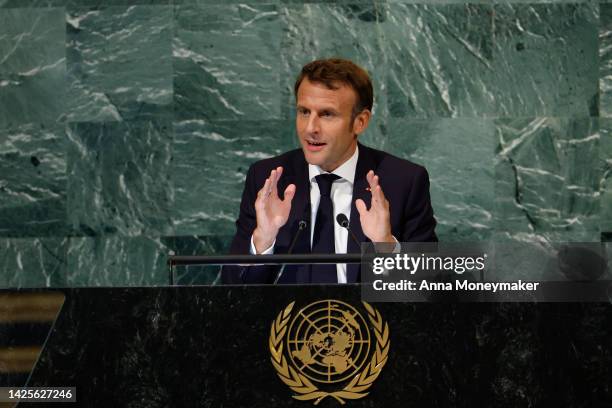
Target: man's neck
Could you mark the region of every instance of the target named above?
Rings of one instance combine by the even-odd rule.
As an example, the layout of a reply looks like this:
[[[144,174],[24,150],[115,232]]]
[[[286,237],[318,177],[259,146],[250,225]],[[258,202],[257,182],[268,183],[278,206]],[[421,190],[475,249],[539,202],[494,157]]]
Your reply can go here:
[[[354,182],[358,158],[359,156],[359,149],[357,145],[352,155],[343,163],[335,169],[334,169],[333,173],[348,181],[352,184]],[[309,176],[309,180],[313,181],[313,178],[320,174],[329,173],[320,167],[315,165],[309,164],[308,167]]]

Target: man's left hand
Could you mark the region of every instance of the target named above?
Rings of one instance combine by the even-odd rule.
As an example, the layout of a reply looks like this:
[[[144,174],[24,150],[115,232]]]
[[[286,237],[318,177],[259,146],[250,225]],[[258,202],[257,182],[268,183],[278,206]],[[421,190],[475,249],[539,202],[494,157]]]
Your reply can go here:
[[[372,169],[366,175],[372,196],[370,209],[368,210],[365,203],[362,199],[358,199],[355,204],[360,216],[360,220],[363,232],[372,242],[385,242],[392,243],[396,242],[391,233],[389,202],[385,197],[379,182],[379,178]]]

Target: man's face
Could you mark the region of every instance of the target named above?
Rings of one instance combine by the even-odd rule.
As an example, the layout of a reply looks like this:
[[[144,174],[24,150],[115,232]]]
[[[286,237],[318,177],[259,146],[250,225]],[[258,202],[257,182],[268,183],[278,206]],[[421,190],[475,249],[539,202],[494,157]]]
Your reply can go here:
[[[297,106],[296,129],[306,160],[310,164],[316,165],[329,172],[333,171],[350,158],[354,152],[357,144],[357,135],[364,131],[367,126],[370,115],[369,111],[365,110],[354,119],[351,118],[357,95],[355,91],[347,85],[340,83],[334,84],[338,89],[328,89],[326,85],[316,82],[311,82],[305,77],[299,87],[297,94]]]

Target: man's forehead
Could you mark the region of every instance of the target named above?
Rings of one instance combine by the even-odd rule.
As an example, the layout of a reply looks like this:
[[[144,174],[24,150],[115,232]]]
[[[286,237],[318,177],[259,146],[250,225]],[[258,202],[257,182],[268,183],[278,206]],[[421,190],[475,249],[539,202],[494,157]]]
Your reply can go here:
[[[332,82],[332,88],[328,87],[325,83],[317,81],[312,81],[306,78],[305,78],[298,88],[297,99],[298,104],[306,101],[315,99],[336,104],[349,103],[352,105],[356,98],[356,94],[352,87],[345,83],[340,81],[336,81]]]
[[[307,77],[305,77],[302,81],[298,89],[298,91],[314,87],[322,90],[326,90],[330,92],[337,92],[349,90],[353,90],[351,86],[344,82],[337,80],[333,81],[329,84],[322,81],[312,80]]]

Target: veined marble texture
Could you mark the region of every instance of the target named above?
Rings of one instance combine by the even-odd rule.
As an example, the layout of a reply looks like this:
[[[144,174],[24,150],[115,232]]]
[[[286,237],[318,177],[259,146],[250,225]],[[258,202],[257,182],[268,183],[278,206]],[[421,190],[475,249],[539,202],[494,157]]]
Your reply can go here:
[[[239,4],[235,5],[186,5],[175,8],[175,32],[173,48],[175,117],[180,120],[202,118],[211,119],[226,119],[263,120],[280,118],[279,91],[279,60],[281,27],[277,7],[273,5],[260,5]]]
[[[66,180],[67,161],[66,156],[67,143],[63,125],[26,124],[0,130],[0,237],[23,237],[64,236],[69,232],[66,217]]]
[[[89,286],[148,286],[167,285],[169,281],[169,272],[166,260],[170,251],[159,237],[155,238],[143,236],[133,237],[116,236],[98,237],[71,238],[66,253],[67,260],[65,281],[68,287]]]
[[[495,97],[497,108],[497,116],[511,117],[516,116],[598,116],[598,32],[599,6],[595,1],[581,4],[495,5],[494,33],[495,45],[493,56],[495,69],[492,78],[495,88]]]
[[[600,181],[601,199],[601,227],[602,231],[607,231],[610,236],[610,240],[612,240],[612,119],[604,118],[599,119],[601,141],[600,139],[600,161],[602,168],[602,176]]]
[[[170,5],[176,2],[176,0],[0,0],[0,8],[39,8],[52,7],[81,6],[91,6],[100,7],[120,5]]]
[[[601,138],[597,119],[543,118],[526,119],[496,119],[497,135],[497,162],[495,168],[498,231],[522,241],[533,240],[537,234],[555,241],[561,240],[574,241],[598,241],[600,233],[600,220],[602,204],[601,198],[604,175],[600,152]]]
[[[0,238],[0,287],[7,288],[52,287],[66,287],[66,252],[68,244],[68,238],[57,238]]]
[[[124,236],[137,236],[141,235],[156,236],[171,233],[170,210],[172,206],[170,175],[172,140],[172,126],[167,122],[107,123],[99,124],[95,123],[71,124],[67,132],[68,143],[68,219],[75,235],[95,236],[109,234],[118,234]]]
[[[600,4],[600,11],[599,44],[599,55],[600,61],[599,70],[600,106],[600,116],[605,117],[612,116],[612,4]]]
[[[256,161],[276,155],[299,146],[293,123],[289,121],[222,121],[211,123],[192,120],[175,123],[174,157],[171,170],[174,189],[174,204],[172,208],[172,218],[174,222],[174,232],[179,235],[233,235],[245,178],[250,165]]]
[[[51,9],[0,9],[0,128],[9,128],[13,126],[31,122],[44,123],[55,122],[63,114],[66,89],[65,27],[63,9],[55,8]]]
[[[131,7],[68,8],[66,18],[67,44],[66,50],[69,82],[69,101],[66,120],[72,122],[107,122],[137,119],[170,118],[173,112],[172,62],[171,51],[172,23],[172,8],[163,6],[129,6]]]
[[[492,80],[495,70],[493,58],[493,26],[494,12],[491,6],[466,4],[445,6],[394,4],[390,6],[389,18],[382,24],[388,60],[387,88],[390,115],[396,117],[452,117],[493,116],[497,112],[496,89],[499,85]]]

